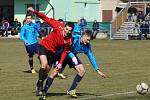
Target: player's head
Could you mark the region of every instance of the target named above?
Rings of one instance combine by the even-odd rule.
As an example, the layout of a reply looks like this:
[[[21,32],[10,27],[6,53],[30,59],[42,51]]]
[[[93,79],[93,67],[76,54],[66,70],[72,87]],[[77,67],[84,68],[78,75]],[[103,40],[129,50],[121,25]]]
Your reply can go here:
[[[58,19],[59,22],[63,23],[64,22],[63,19]]]
[[[71,36],[72,32],[74,28],[74,23],[72,22],[67,22],[65,25],[65,37]]]
[[[91,39],[92,41],[92,31],[90,30],[85,30],[85,32],[83,32],[83,34],[81,38],[81,43],[82,43],[86,44],[90,42]]]
[[[32,21],[33,16],[31,14],[27,14],[26,17],[26,23],[31,23]]]

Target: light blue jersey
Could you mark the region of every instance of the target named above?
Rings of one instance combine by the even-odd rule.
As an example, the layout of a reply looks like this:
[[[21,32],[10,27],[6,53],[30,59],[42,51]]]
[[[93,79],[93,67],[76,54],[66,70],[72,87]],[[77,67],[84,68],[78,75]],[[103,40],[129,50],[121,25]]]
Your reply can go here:
[[[90,44],[86,44],[86,45],[80,42],[81,36],[82,35],[78,32],[73,32],[73,41],[72,45],[71,50],[68,55],[67,57],[71,58],[71,60],[74,56],[75,58],[78,53],[82,53],[86,54],[89,59],[90,63],[91,63],[93,68],[95,71],[99,69],[99,67],[93,54],[91,49],[91,45]],[[63,48],[61,48],[56,54],[58,57],[59,59],[59,54],[60,56],[63,50]]]
[[[21,40],[23,41],[25,46],[31,45],[38,42],[37,37],[39,36],[38,32],[39,28],[35,23],[30,23],[28,24],[24,24],[26,25],[22,26],[20,36]],[[28,44],[25,44],[26,39],[28,42]]]
[[[91,45],[90,44],[86,44],[86,45],[80,42],[81,36],[79,33],[74,32],[73,35],[73,41],[71,51],[68,56],[72,58],[75,56],[73,55],[77,55],[79,53],[84,53],[88,56],[89,60],[91,63],[94,70],[98,70],[99,68],[99,67],[93,54],[91,49]]]

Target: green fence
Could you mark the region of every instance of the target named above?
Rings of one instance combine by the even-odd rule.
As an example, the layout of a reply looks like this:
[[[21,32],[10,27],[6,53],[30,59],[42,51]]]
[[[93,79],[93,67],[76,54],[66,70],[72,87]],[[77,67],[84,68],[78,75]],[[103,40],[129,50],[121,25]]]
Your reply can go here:
[[[109,33],[110,29],[110,23],[106,22],[99,22],[100,30],[103,31],[108,31]],[[92,26],[93,22],[88,22],[87,24],[87,28],[92,29]]]

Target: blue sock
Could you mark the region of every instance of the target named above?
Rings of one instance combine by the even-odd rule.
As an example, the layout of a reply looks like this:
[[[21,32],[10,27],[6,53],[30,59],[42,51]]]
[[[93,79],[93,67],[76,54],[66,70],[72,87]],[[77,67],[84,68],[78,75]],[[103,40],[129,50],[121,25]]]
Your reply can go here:
[[[74,90],[77,86],[81,80],[83,78],[77,74],[76,77],[75,77],[73,82],[69,90],[68,91]]]
[[[49,77],[48,77],[46,81],[45,88],[44,86],[44,90],[47,94],[47,92],[53,81],[53,79]]]

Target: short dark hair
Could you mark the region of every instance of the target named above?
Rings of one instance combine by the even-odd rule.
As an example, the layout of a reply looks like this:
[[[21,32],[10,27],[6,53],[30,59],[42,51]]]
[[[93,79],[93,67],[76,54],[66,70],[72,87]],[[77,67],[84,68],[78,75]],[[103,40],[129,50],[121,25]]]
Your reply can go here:
[[[34,16],[30,13],[28,13],[27,12],[26,17],[31,16],[32,17]]]
[[[86,35],[91,37],[91,40],[93,40],[93,34],[91,30],[88,29],[84,31],[82,35]]]
[[[84,33],[83,31],[83,35],[86,35],[91,36],[92,35],[92,31],[88,29],[87,30],[86,29]]]
[[[63,19],[58,19],[58,21],[63,22]]]
[[[74,23],[72,22],[68,22],[64,25],[67,26],[72,27],[72,31],[74,28]]]

